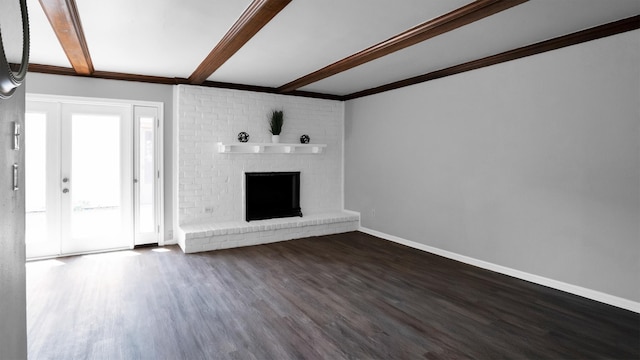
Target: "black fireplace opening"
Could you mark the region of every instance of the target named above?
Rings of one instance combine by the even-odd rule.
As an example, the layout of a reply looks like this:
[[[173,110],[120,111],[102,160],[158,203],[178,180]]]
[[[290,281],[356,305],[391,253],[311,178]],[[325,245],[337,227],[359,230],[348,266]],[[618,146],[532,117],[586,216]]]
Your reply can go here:
[[[246,221],[297,216],[303,217],[300,206],[300,172],[246,172],[245,177],[246,217]]]

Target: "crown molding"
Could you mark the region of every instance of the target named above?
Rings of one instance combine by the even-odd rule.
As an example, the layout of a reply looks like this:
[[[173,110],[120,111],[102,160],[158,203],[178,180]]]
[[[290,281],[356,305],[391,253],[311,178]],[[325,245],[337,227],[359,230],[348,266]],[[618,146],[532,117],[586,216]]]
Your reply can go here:
[[[77,74],[73,68],[38,64],[29,64],[28,72],[79,77],[138,82],[171,85],[191,85],[188,79],[152,76],[102,71],[95,71],[90,75],[85,75]],[[282,94],[277,88],[249,85],[221,82],[206,81],[196,86],[258,92],[301,97],[342,101],[344,97],[337,95],[320,93],[303,91],[295,91],[288,93]],[[18,64],[12,64],[12,68],[17,68]]]

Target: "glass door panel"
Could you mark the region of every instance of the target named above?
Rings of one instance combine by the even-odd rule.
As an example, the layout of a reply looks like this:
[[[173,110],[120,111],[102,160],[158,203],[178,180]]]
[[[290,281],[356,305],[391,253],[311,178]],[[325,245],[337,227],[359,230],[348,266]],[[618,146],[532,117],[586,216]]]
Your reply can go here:
[[[122,215],[120,197],[120,120],[119,116],[78,114],[73,114],[71,119],[72,125],[71,131],[72,136],[71,173],[70,179],[73,179],[73,190],[71,194],[71,238],[76,239],[81,239],[86,242],[104,242],[119,236],[121,231],[121,221]],[[93,248],[99,245],[84,244]]]
[[[135,200],[135,227],[136,231],[135,240],[135,245],[158,243],[158,206],[158,191],[157,187],[158,177],[157,144],[158,111],[156,107],[135,106],[134,110],[135,126],[135,162],[134,166]]]
[[[59,211],[59,195],[56,188],[52,183],[58,176],[59,169],[57,156],[59,123],[58,118],[58,105],[51,103],[27,103],[24,132],[25,166],[26,229],[25,234],[26,252],[27,258],[32,258],[54,256],[59,254]]]
[[[139,143],[138,170],[139,168],[138,184],[139,188],[138,197],[140,209],[139,222],[139,232],[154,232],[155,224],[154,207],[154,187],[155,183],[154,178],[155,159],[154,152],[154,130],[155,118],[151,117],[139,117],[139,135],[138,139]]]

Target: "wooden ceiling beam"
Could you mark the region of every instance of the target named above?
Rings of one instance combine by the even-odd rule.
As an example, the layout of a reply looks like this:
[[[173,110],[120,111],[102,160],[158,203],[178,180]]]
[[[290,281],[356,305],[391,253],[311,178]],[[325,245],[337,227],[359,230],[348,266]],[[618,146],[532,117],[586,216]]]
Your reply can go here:
[[[584,30],[536,43],[490,56],[460,64],[414,77],[394,82],[377,87],[360,91],[343,96],[343,100],[349,100],[380,93],[465,72],[482,68],[562,48],[618,34],[629,31],[640,29],[640,15],[634,16]]]
[[[529,0],[478,0],[434,19],[430,20],[379,43],[293,81],[278,88],[283,92],[288,92],[302,87],[379,58],[442,34],[510,8],[523,3]]]
[[[188,79],[190,84],[201,84],[210,76],[232,56],[260,30],[283,9],[292,1],[290,0],[254,0],[235,23],[193,73]]]
[[[85,75],[89,75],[93,73],[94,69],[75,1],[76,0],[39,0],[42,7],[72,67],[78,74]]]

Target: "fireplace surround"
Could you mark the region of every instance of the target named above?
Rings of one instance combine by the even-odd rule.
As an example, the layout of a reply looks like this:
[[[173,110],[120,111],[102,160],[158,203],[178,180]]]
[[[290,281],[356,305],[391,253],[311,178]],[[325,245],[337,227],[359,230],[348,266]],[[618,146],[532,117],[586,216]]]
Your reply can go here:
[[[174,154],[175,175],[174,184],[176,197],[173,204],[179,208],[175,211],[176,237],[181,248],[186,253],[191,253],[246,246],[354,231],[359,228],[359,214],[344,210],[342,197],[344,120],[344,103],[338,101],[186,85],[178,85],[175,89],[177,119],[174,140],[177,148]],[[245,172],[300,171],[300,204],[304,217],[298,215],[246,222]],[[270,144],[268,136],[267,122],[263,120],[266,109],[284,108],[289,119],[280,144]],[[241,143],[234,141],[240,131],[247,131],[255,143]],[[313,141],[309,144],[299,144],[300,134],[309,134]]]
[[[300,172],[245,172],[245,209],[246,221],[259,220],[297,216],[302,217],[302,212],[300,206]]]

